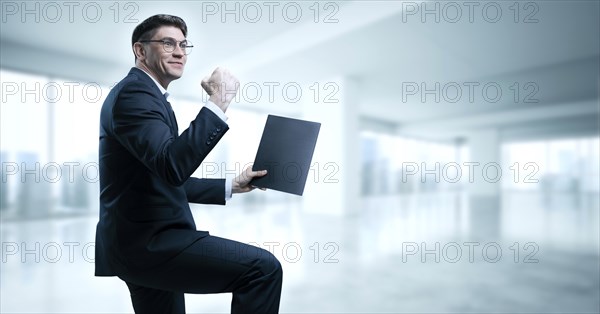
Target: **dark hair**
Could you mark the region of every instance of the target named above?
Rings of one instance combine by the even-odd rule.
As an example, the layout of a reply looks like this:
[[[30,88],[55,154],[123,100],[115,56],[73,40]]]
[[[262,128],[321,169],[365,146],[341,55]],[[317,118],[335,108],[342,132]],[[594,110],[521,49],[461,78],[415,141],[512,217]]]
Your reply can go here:
[[[179,17],[171,15],[163,14],[158,14],[150,17],[145,20],[135,27],[132,36],[132,46],[139,41],[146,40],[150,40],[155,34],[159,27],[166,26],[174,26],[180,29],[185,37],[187,37],[187,26],[184,20]],[[135,51],[134,54],[135,57]]]

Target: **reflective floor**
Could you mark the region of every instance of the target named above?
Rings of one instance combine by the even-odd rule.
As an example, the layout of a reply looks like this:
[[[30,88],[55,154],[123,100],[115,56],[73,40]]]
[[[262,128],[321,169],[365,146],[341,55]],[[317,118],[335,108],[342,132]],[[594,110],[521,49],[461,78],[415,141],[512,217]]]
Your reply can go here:
[[[362,200],[360,215],[345,218],[308,214],[299,202],[285,202],[269,205],[244,205],[244,197],[234,199],[227,207],[195,206],[193,210],[199,228],[218,235],[270,249],[284,266],[284,284],[281,307],[281,313],[555,313],[563,312],[600,313],[599,205],[597,195],[542,195],[516,192],[506,194],[486,206],[463,195],[448,194],[370,197]],[[93,244],[96,216],[80,216],[71,218],[26,220],[4,220],[1,225],[2,257],[0,276],[0,313],[133,313],[126,286],[117,278],[98,278],[93,276]],[[225,313],[229,311],[230,294],[214,295],[186,295],[187,313]]]

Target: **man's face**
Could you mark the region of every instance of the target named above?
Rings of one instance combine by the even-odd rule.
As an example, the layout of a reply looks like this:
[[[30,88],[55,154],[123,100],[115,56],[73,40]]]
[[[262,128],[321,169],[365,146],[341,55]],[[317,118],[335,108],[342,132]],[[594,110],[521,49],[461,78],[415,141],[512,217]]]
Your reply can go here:
[[[145,65],[150,72],[154,74],[161,85],[166,86],[172,81],[181,77],[183,73],[187,58],[182,48],[179,47],[180,42],[186,39],[179,28],[172,26],[162,26],[157,31],[155,35],[149,40],[157,40],[170,39],[176,41],[175,49],[171,52],[166,52],[161,42],[150,42],[144,44],[145,57],[139,60]]]

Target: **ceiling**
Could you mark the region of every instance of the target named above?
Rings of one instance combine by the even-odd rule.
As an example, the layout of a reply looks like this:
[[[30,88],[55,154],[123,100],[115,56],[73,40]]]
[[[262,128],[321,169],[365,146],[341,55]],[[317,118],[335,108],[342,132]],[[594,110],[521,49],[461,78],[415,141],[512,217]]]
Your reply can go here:
[[[2,67],[31,72],[108,84],[119,80],[133,63],[129,37],[136,23],[153,14],[166,13],[182,16],[187,22],[189,29],[188,39],[194,42],[194,51],[189,57],[185,76],[169,88],[175,95],[199,99],[199,81],[217,65],[228,67],[244,82],[255,82],[263,87],[265,82],[297,82],[301,84],[324,83],[342,78],[351,78],[360,82],[359,105],[363,117],[393,125],[399,129],[435,137],[456,137],[481,124],[463,118],[489,116],[485,125],[505,125],[501,113],[536,115],[540,111],[555,111],[548,121],[556,121],[565,111],[563,106],[581,106],[565,118],[570,120],[598,114],[598,79],[600,48],[599,2],[595,1],[554,1],[520,2],[518,13],[512,2],[494,2],[503,12],[495,16],[495,7],[483,2],[474,2],[472,15],[466,2],[434,2],[366,1],[330,2],[247,2],[150,1],[146,2],[120,2],[118,19],[115,23],[116,8],[112,2],[98,2],[103,13],[94,24],[83,18],[83,5],[74,7],[73,22],[69,21],[64,3],[59,2],[63,16],[54,24],[41,17],[39,24],[33,15],[5,15],[12,8],[3,6],[0,59]],[[407,97],[405,87],[409,84],[434,88],[437,81],[442,87],[462,86],[463,96],[456,102],[436,101],[432,95],[422,101],[418,95]],[[505,96],[498,102],[490,102],[477,97],[471,102],[466,95],[468,82],[475,82],[482,86],[490,82],[500,85]],[[298,107],[271,102],[245,103],[239,105],[254,110],[298,112]],[[448,127],[455,131],[424,131],[441,121],[458,123],[461,127]],[[420,12],[440,6],[439,23],[433,14],[421,16]],[[535,88],[534,103],[523,103],[524,97]],[[520,93],[515,102],[510,86],[518,82]],[[240,14],[219,15],[226,9],[233,10],[238,4]],[[45,19],[51,19],[57,15],[48,6]],[[298,6],[303,13],[293,22]],[[456,6],[460,7],[462,15],[458,19]],[[258,6],[261,11],[260,19],[256,13]],[[490,21],[496,16],[500,19],[494,23]],[[268,14],[271,3],[273,14]]]

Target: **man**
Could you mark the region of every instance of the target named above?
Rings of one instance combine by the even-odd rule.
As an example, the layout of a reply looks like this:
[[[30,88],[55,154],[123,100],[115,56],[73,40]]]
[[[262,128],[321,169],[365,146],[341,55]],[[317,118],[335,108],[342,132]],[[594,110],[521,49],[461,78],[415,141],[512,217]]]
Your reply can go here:
[[[252,178],[265,175],[266,171],[252,171],[250,167],[233,180],[192,178],[192,174],[228,129],[225,113],[234,95],[230,91],[237,90],[239,83],[228,71],[218,68],[202,84],[211,97],[183,133],[179,135],[177,123],[167,98],[168,84],[182,76],[191,45],[186,39],[188,27],[181,18],[168,15],[154,15],[135,27],[132,37],[132,46],[135,57],[135,66],[124,79],[111,90],[101,109],[99,157],[100,177],[100,215],[96,236],[96,276],[117,276],[126,282],[131,294],[132,303],[136,313],[185,313],[184,293],[210,293],[233,292],[231,313],[278,313],[282,281],[281,265],[273,255],[263,249],[210,235],[207,231],[197,231],[188,203],[223,204],[234,193],[248,192],[254,188],[248,184]]]

